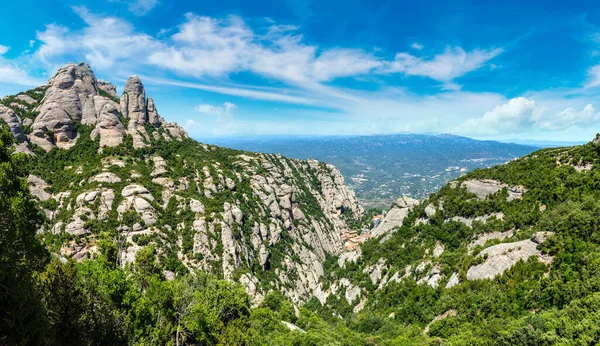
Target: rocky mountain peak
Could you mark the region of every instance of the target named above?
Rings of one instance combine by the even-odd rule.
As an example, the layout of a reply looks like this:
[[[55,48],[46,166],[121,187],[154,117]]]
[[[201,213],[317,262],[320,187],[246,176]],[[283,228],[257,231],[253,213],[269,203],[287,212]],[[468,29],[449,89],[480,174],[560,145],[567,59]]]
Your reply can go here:
[[[49,85],[63,90],[74,89],[80,97],[90,95],[95,95],[98,93],[97,80],[94,73],[88,64],[84,62],[81,62],[77,64],[73,63],[69,63],[60,68],[49,81]]]
[[[16,125],[25,129],[20,119],[6,110],[1,111],[3,115],[11,124],[18,142],[23,144],[24,149],[28,150],[29,142],[35,144],[48,151],[55,147],[66,150],[76,144],[79,137],[78,125],[94,126],[91,136],[93,140],[99,139],[101,147],[119,145],[127,135],[132,137],[135,149],[150,145],[151,136],[155,139],[162,135],[165,140],[180,139],[188,136],[184,130],[175,123],[167,123],[158,114],[156,105],[151,98],[147,99],[144,87],[139,77],[135,75],[127,80],[123,94],[119,99],[115,86],[110,82],[98,81],[91,67],[85,62],[69,63],[61,67],[49,80],[47,85],[36,89],[45,94],[39,103],[23,93],[21,100],[27,96],[29,101],[26,107],[34,107],[35,117],[27,118],[31,127],[27,137],[28,141],[22,139]],[[157,129],[149,134],[143,126],[148,123]],[[129,118],[128,127],[122,121]],[[158,128],[165,130],[159,133]],[[19,103],[14,105],[25,107]]]

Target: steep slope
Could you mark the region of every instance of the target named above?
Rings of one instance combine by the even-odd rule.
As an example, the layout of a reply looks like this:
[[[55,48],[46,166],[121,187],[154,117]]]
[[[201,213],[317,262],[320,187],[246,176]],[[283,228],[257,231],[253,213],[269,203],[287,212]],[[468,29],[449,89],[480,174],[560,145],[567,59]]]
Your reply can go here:
[[[345,315],[361,311],[362,316],[377,316],[381,319],[393,319],[400,324],[420,326],[428,336],[444,338],[449,344],[520,344],[529,323],[528,340],[550,345],[560,341],[582,345],[591,334],[584,332],[569,335],[568,326],[575,323],[593,323],[568,321],[556,326],[554,310],[572,309],[571,304],[592,304],[600,287],[600,270],[597,264],[600,257],[600,188],[600,138],[581,146],[541,150],[504,165],[474,171],[450,183],[421,203],[398,202],[387,215],[395,215],[385,228],[378,227],[373,230],[374,237],[356,251],[344,254],[338,261],[328,261],[325,265],[328,275],[322,278],[323,285],[328,285],[329,296],[319,298],[328,311]],[[535,323],[531,322],[532,316],[549,311]],[[313,302],[309,305],[321,309]],[[596,327],[590,333],[597,333]]]
[[[301,303],[312,296],[320,277],[324,274],[322,263],[326,257],[339,255],[342,250],[341,233],[348,229],[347,222],[358,218],[363,214],[353,193],[345,186],[343,177],[334,167],[314,161],[291,160],[280,156],[249,153],[205,145],[188,138],[184,130],[173,123],[168,123],[159,115],[154,101],[146,96],[144,86],[137,76],[129,77],[120,100],[112,84],[98,81],[88,64],[69,64],[64,66],[49,80],[48,85],[2,100],[0,115],[8,123],[20,149],[35,154],[33,174],[29,177],[30,189],[39,200],[49,220],[42,230],[46,243],[55,253],[80,260],[95,257],[103,248],[98,244],[100,239],[116,243],[118,248],[113,260],[124,266],[134,262],[138,251],[145,247],[153,247],[167,278],[196,268],[242,282],[257,304],[270,289],[282,292],[295,302]]]

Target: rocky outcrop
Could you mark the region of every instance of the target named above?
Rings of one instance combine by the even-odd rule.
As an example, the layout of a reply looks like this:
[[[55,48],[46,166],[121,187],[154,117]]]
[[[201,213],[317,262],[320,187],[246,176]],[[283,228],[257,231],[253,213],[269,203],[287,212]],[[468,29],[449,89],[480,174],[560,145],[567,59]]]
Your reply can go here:
[[[49,86],[41,103],[36,109],[39,113],[33,124],[30,140],[48,151],[55,146],[59,148],[70,148],[75,144],[78,136],[74,121],[82,121],[84,104],[97,94],[97,86],[94,74],[88,65],[84,63],[75,64],[69,63],[61,68],[49,81]]]
[[[493,232],[480,234],[475,237],[477,238],[473,240],[468,246],[469,249],[473,249],[476,246],[483,246],[485,245],[487,241],[496,239],[499,240],[503,240],[506,238],[512,237],[514,233],[512,229],[504,232]]]
[[[16,96],[17,99],[29,105],[33,105],[31,104],[37,103],[35,99],[28,95],[24,94],[20,94]]]
[[[126,134],[125,130],[120,120],[118,110],[114,104],[107,102],[103,106],[98,117],[96,127],[92,133],[90,138],[95,139],[98,135],[100,138],[100,147],[107,147],[116,146],[120,144]]]
[[[486,260],[481,264],[473,266],[467,271],[467,280],[492,279],[509,269],[520,260],[526,261],[529,257],[536,256],[541,263],[549,263],[553,260],[551,256],[543,254],[536,246],[553,233],[547,232],[538,232],[529,239],[517,242],[500,244],[484,249],[479,255]]]
[[[150,201],[154,201],[153,197],[145,187],[136,184],[132,184],[123,188],[121,194],[124,199],[118,207],[117,210],[121,215],[132,208],[142,219],[147,226],[152,226],[157,220],[156,209],[151,205]]]
[[[506,188],[508,192],[507,200],[510,201],[522,198],[522,194],[528,191],[522,186],[512,186],[493,180],[476,180],[474,179],[465,181],[460,185],[466,188],[468,192],[475,194],[479,199],[483,200],[488,196]]]
[[[21,126],[21,122],[19,118],[13,110],[0,104],[0,119],[4,120],[13,136],[18,144],[26,143],[26,137]]]
[[[144,125],[147,121],[146,98],[145,89],[140,79],[136,74],[127,79],[121,99],[121,109],[124,116],[129,118],[133,123]]]
[[[161,124],[161,119],[157,111],[156,107],[152,98],[148,98],[147,107],[147,115],[148,117],[147,122],[152,125],[157,126]]]
[[[28,179],[29,189],[31,194],[39,199],[39,200],[44,201],[48,200],[52,196],[45,190],[48,188],[48,184],[40,178],[34,175],[29,175]]]
[[[116,88],[112,83],[101,80],[97,80],[97,85],[100,90],[102,90],[111,96],[115,98],[118,98],[118,96]]]
[[[395,201],[394,203],[383,220],[372,232],[372,237],[380,237],[386,234],[395,232],[393,230],[402,226],[404,220],[408,215],[412,208],[418,205],[420,201],[404,196]]]

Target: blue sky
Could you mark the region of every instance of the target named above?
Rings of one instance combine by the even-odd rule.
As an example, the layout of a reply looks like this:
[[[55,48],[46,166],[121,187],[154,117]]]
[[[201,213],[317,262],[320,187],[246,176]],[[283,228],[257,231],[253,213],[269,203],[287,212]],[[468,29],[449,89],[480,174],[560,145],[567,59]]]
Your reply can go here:
[[[115,83],[120,91],[128,75],[139,74],[163,118],[180,123],[194,138],[271,134],[368,134],[410,132],[414,133],[437,132],[489,139],[519,138],[574,141],[591,139],[600,129],[600,4],[594,1],[452,1],[334,1],[289,0],[267,1],[222,1],[114,0],[79,1],[61,0],[32,1],[3,1],[0,5],[0,95],[11,94],[44,83],[58,67],[69,61],[87,61],[99,78]]]

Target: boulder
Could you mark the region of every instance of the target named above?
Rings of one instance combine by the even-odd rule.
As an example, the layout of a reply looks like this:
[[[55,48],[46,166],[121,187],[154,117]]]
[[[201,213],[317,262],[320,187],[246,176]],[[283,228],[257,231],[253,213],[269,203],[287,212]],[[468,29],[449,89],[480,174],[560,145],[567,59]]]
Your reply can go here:
[[[37,102],[37,101],[30,96],[25,94],[20,94],[16,96],[16,98],[30,105],[31,105]]]
[[[109,172],[105,172],[97,175],[89,179],[89,182],[112,183],[116,183],[121,182],[121,180],[116,174]]]
[[[464,181],[461,186],[465,187],[467,191],[476,195],[478,199],[483,200],[488,196],[492,194],[496,193],[504,188],[508,189],[508,195],[507,200],[510,201],[522,198],[522,194],[528,191],[522,186],[510,186],[507,184],[502,183],[498,181],[486,179],[487,180],[479,180],[473,179]]]
[[[405,218],[406,218],[413,207],[419,204],[419,201],[405,196],[395,202],[383,220],[372,232],[372,237],[379,237],[384,235],[388,233],[393,233],[395,229],[401,227]]]
[[[9,129],[15,139],[18,143],[22,143],[27,139],[22,129],[19,118],[13,110],[0,104],[0,119],[4,120],[8,126]]]

